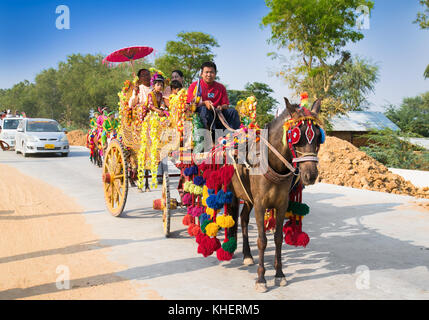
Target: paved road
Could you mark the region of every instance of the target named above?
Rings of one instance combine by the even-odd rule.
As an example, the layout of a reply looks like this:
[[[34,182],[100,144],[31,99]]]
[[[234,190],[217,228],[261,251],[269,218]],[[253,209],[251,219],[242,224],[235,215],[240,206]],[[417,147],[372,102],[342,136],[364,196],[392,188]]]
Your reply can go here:
[[[286,287],[274,287],[274,249],[273,236],[269,234],[266,255],[266,275],[269,291],[263,294],[254,291],[257,265],[247,267],[242,265],[241,236],[234,260],[219,263],[215,256],[204,258],[197,253],[197,243],[187,235],[186,228],[180,223],[184,213],[175,213],[172,220],[172,237],[168,239],[163,236],[161,215],[151,209],[153,199],[160,197],[160,190],[147,193],[139,193],[134,189],[130,189],[124,218],[114,218],[105,210],[101,180],[101,170],[90,163],[88,151],[82,147],[72,147],[69,158],[38,156],[25,158],[12,152],[0,152],[0,162],[15,167],[23,173],[43,180],[61,189],[76,200],[84,209],[84,216],[100,239],[101,244],[111,248],[108,259],[129,267],[118,275],[156,291],[166,299],[373,299],[429,299],[429,212],[423,211],[413,204],[414,198],[324,184],[318,184],[307,188],[304,192],[304,202],[310,205],[311,213],[304,220],[304,230],[309,234],[311,241],[307,248],[297,248],[283,245],[283,264],[288,283]],[[256,224],[251,220],[249,233],[254,257],[257,263]]]

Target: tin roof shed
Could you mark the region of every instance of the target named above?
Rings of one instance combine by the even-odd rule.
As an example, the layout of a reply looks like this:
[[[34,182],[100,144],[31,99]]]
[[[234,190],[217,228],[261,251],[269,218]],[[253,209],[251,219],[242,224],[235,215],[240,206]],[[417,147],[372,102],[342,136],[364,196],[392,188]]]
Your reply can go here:
[[[380,130],[388,128],[394,131],[398,131],[401,129],[390,120],[381,112],[359,111],[352,111],[345,115],[337,115],[332,118],[330,122],[332,126],[332,131],[342,131],[361,132],[370,131],[371,129]]]

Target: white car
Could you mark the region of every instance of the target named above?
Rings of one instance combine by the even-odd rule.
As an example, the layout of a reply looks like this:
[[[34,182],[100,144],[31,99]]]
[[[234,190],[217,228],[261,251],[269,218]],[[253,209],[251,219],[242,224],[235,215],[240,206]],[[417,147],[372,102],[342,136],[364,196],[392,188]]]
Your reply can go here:
[[[18,126],[15,141],[15,149],[16,153],[22,153],[26,158],[29,154],[42,153],[61,153],[61,155],[67,157],[69,153],[69,144],[66,133],[66,130],[61,128],[57,121],[51,119],[31,118],[23,118]]]
[[[14,117],[7,117],[2,120],[1,125],[0,140],[2,140],[6,142],[10,147],[12,150],[15,146],[15,137],[17,132],[17,128],[19,124],[19,122],[24,118]]]

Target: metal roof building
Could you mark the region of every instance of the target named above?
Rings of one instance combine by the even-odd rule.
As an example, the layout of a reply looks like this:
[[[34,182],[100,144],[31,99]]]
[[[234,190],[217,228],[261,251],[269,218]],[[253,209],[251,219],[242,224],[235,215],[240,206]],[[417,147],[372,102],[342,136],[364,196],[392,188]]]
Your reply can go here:
[[[364,132],[372,130],[370,129],[380,130],[386,128],[388,128],[394,131],[398,131],[401,129],[390,120],[381,112],[357,111],[353,111],[345,115],[337,115],[332,118],[330,122],[332,126],[332,131],[357,132]]]
[[[345,115],[337,115],[330,119],[330,123],[333,129],[327,134],[348,141],[358,147],[362,146],[367,144],[367,139],[360,137],[372,129],[379,130],[386,128],[388,128],[394,131],[398,131],[401,129],[390,120],[381,112],[359,111],[353,111]]]

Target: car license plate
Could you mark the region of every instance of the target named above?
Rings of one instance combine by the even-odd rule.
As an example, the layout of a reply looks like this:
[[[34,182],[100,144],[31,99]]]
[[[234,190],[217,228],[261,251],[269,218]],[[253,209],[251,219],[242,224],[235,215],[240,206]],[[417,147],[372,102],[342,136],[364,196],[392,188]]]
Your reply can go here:
[[[45,149],[55,149],[55,145],[53,144],[45,144]]]

